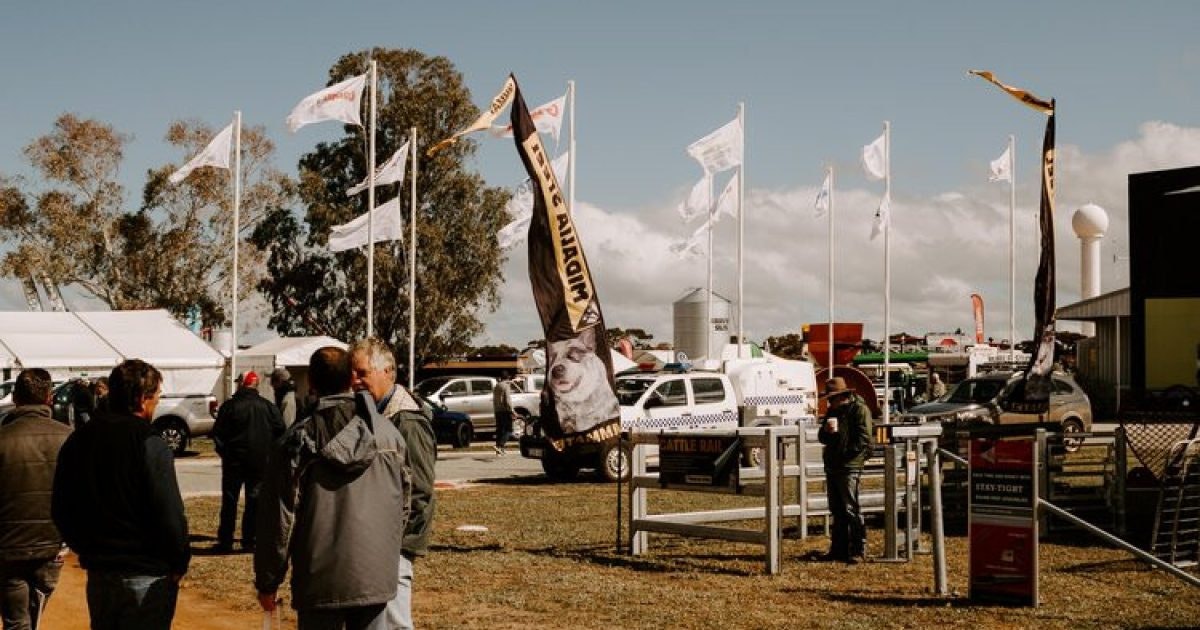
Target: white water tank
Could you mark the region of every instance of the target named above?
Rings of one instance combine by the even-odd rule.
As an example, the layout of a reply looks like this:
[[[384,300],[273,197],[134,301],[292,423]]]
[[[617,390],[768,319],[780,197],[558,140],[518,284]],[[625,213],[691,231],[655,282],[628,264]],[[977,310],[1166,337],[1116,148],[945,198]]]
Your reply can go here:
[[[709,356],[709,342],[712,356],[717,358],[737,327],[731,316],[731,301],[713,292],[711,320],[706,326],[708,303],[708,294],[705,288],[697,288],[689,292],[673,303],[673,340],[676,353],[683,351],[691,362]]]
[[[1097,205],[1089,203],[1079,208],[1072,216],[1072,229],[1081,242],[1081,274],[1080,299],[1085,300],[1099,295],[1101,287],[1100,258],[1100,242],[1107,230],[1109,222],[1107,214],[1104,209]],[[1082,333],[1091,336],[1095,334],[1094,324],[1090,323],[1083,324]]]

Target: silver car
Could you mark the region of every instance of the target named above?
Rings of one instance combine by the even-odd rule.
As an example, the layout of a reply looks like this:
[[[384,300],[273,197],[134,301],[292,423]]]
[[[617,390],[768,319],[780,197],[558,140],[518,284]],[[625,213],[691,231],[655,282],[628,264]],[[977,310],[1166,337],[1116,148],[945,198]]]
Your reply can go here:
[[[994,372],[962,380],[944,397],[937,401],[915,406],[902,416],[902,421],[917,422],[939,422],[950,425],[960,425],[978,422],[993,424],[1009,424],[1038,423],[1041,418],[1036,414],[1020,414],[1002,411],[1003,402],[1020,378],[1020,373]],[[1056,371],[1051,378],[1053,387],[1046,422],[1061,423],[1064,435],[1064,446],[1070,452],[1076,451],[1084,441],[1082,437],[1070,435],[1091,432],[1093,418],[1090,401],[1086,394],[1070,376]]]

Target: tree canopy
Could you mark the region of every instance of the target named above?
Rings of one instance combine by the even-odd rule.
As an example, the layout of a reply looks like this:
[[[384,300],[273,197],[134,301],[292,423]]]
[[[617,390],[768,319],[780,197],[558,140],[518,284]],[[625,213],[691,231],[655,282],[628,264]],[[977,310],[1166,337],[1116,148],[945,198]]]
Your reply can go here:
[[[170,186],[166,178],[176,167],[170,164],[147,172],[141,207],[129,208],[124,188],[116,181],[129,137],[105,123],[68,113],[60,116],[49,133],[35,139],[23,150],[39,181],[7,178],[0,182],[0,241],[13,245],[0,262],[0,273],[53,286],[77,284],[115,309],[164,308],[181,317],[198,310],[203,323],[222,324],[228,315],[230,250],[230,172],[220,169],[198,169],[180,186]],[[287,178],[269,166],[275,148],[261,127],[248,127],[242,133],[244,187],[242,233],[270,208],[285,205],[293,187]],[[165,139],[191,156],[214,136],[213,129],[195,122],[174,122]],[[243,272],[253,278],[255,255],[252,249],[246,254]]]
[[[370,57],[377,61],[379,80],[375,160],[381,164],[408,139],[410,127],[417,127],[418,163],[416,226],[417,237],[415,353],[422,363],[427,357],[463,354],[470,349],[470,340],[484,328],[479,316],[498,307],[502,256],[494,234],[507,220],[502,209],[509,195],[503,189],[487,187],[479,174],[465,170],[464,161],[477,150],[475,143],[467,138],[427,158],[423,150],[471,123],[479,114],[461,77],[449,60],[410,50],[375,49],[345,55],[330,68],[329,85],[366,71]],[[320,144],[300,159],[299,197],[304,210],[302,218],[282,208],[271,212],[254,232],[252,241],[267,254],[267,275],[258,285],[273,306],[270,325],[284,335],[321,333],[354,340],[365,334],[367,270],[366,248],[334,253],[326,249],[330,228],[367,212],[367,193],[347,197],[346,190],[366,178],[367,128],[346,125],[341,139]],[[376,188],[376,206],[399,196],[405,218],[404,239],[375,245],[375,334],[396,349],[398,357],[408,355],[408,314],[410,169],[402,184]]]

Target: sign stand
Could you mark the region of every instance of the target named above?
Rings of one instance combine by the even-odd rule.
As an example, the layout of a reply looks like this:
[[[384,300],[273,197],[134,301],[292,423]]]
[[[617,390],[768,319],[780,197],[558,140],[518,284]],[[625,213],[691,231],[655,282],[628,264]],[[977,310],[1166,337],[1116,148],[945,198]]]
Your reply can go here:
[[[971,432],[969,462],[969,596],[972,601],[1028,606],[1036,606],[1038,602],[1039,544],[1038,504],[1040,481],[1040,445],[1045,441],[1045,429],[1016,426],[1012,427],[985,427]]]

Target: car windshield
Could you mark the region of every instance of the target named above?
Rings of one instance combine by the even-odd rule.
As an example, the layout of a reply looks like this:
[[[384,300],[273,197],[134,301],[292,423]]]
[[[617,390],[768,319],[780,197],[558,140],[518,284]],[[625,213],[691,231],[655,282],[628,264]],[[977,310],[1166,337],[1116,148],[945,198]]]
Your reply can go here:
[[[953,403],[976,403],[980,404],[989,402],[995,399],[1007,383],[998,379],[968,379],[958,384],[950,394],[942,401]]]
[[[416,386],[416,392],[422,396],[428,397],[434,394],[446,383],[450,380],[448,377],[440,377],[438,378],[433,378],[423,381]]]
[[[635,404],[645,391],[655,382],[654,379],[644,378],[620,378],[616,381],[619,404],[623,406],[629,406]]]

